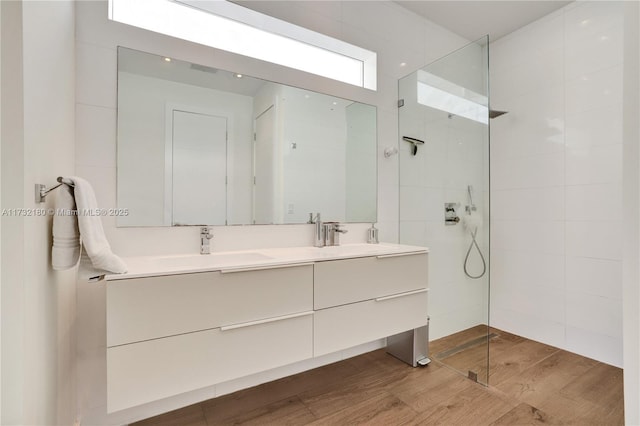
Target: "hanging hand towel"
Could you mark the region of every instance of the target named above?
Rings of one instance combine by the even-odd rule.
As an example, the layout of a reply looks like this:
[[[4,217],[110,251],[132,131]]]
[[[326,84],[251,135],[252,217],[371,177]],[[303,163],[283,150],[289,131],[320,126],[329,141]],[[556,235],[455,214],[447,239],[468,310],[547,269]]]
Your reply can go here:
[[[69,177],[74,184],[74,190],[75,200],[78,210],[78,224],[83,247],[89,257],[94,268],[114,273],[125,273],[127,270],[126,264],[117,256],[112,251],[104,233],[100,216],[98,213],[97,201],[92,187],[86,180],[78,177]]]
[[[66,185],[62,185],[56,195],[56,199],[55,204],[56,214],[53,219],[53,228],[52,265],[54,270],[64,270],[72,268],[77,264],[79,259],[81,250],[77,216],[75,214],[76,206],[72,188]]]

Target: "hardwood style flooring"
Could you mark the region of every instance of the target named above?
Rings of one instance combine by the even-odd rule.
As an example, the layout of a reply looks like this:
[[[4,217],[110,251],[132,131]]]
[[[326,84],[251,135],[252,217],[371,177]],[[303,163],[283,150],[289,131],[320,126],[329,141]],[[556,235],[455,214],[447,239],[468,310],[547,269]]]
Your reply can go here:
[[[581,356],[495,329],[490,329],[495,335],[490,342],[489,387],[475,383],[453,369],[478,369],[479,377],[486,368],[486,345],[477,345],[460,352],[449,354],[442,360],[434,359],[428,367],[412,368],[380,350],[197,404],[136,423],[137,426],[180,426],[247,425],[475,425],[624,425],[622,370]],[[479,330],[470,329],[431,343],[430,349],[432,356],[474,337]]]

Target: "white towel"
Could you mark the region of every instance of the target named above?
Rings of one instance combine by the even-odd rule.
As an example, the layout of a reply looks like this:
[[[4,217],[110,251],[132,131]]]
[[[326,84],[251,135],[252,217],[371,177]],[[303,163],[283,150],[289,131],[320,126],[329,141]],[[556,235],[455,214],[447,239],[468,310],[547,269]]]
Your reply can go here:
[[[92,187],[86,180],[78,177],[72,177],[68,178],[74,183],[74,194],[78,212],[78,224],[83,247],[89,257],[95,269],[115,273],[123,273],[127,272],[126,264],[117,256],[112,251],[104,233],[100,216],[98,213],[97,201]]]
[[[76,206],[73,194],[73,190],[67,185],[62,185],[56,195],[55,207],[56,213],[53,219],[53,228],[52,265],[54,270],[65,270],[74,267],[78,262],[80,255],[81,248],[77,217],[75,214]]]

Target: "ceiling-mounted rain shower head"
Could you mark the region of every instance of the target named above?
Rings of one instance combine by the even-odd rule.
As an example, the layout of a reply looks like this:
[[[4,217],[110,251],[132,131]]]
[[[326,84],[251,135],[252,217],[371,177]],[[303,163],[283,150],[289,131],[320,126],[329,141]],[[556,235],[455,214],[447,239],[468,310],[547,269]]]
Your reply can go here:
[[[506,111],[492,110],[489,110],[489,118],[492,119],[496,118],[509,112]]]
[[[418,145],[424,144],[424,141],[414,138],[406,136],[403,136],[402,139],[412,144],[412,153],[414,157],[417,153]]]

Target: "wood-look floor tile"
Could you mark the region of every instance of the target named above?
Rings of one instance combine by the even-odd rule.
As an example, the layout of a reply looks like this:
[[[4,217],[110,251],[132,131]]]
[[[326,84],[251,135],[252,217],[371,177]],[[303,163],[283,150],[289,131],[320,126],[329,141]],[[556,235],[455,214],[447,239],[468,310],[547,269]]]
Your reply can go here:
[[[503,398],[478,384],[473,383],[472,386],[433,406],[429,407],[420,415],[414,419],[414,424],[432,425],[436,424],[449,425],[486,425],[505,414],[513,409],[512,405],[506,402]]]
[[[539,425],[545,424],[552,425],[558,425],[563,423],[556,419],[555,419],[546,413],[525,403],[522,403],[517,406],[490,424],[490,426],[504,426]]]
[[[586,426],[594,425],[610,426],[615,423],[602,423],[601,421],[594,419],[590,413],[597,411],[597,406],[589,401],[583,400],[576,400],[566,397],[556,391],[550,393],[547,398],[541,401],[537,407],[557,420],[560,424]]]
[[[490,347],[490,354],[489,358],[490,362],[489,372],[490,372],[489,384],[495,386],[514,376],[559,351],[558,349],[541,343],[529,340],[525,340],[515,343],[510,342],[506,343],[500,338],[491,341]]]
[[[201,404],[196,404],[157,416],[143,420],[139,422],[131,424],[131,426],[174,426],[178,425],[183,426],[207,426],[207,424]]]
[[[376,395],[371,398],[345,408],[339,411],[315,421],[312,425],[316,426],[323,425],[381,425],[386,426],[413,423],[417,413],[396,397],[388,393],[384,392]]]
[[[594,367],[585,372],[560,390],[561,394],[575,400],[580,399],[584,399],[598,405],[604,406],[608,406],[622,399],[623,397],[623,384],[622,379],[623,373],[622,369],[601,363],[597,363]]]
[[[451,369],[442,367],[438,369],[429,375],[424,375],[424,380],[402,380],[398,382],[396,386],[389,386],[389,391],[416,411],[421,412],[432,408],[468,389],[476,385],[476,384]]]
[[[203,407],[206,416],[209,421],[222,421],[226,419],[235,417],[250,410],[282,400],[301,393],[309,389],[331,386],[336,382],[352,376],[360,372],[360,366],[352,359],[331,364],[240,391],[204,402]]]
[[[497,336],[490,340],[490,388],[472,382],[445,363],[434,361],[426,368],[412,368],[380,350],[228,395],[146,420],[137,424],[143,426],[194,426],[238,424],[283,425],[325,424],[330,425],[359,424],[392,426],[401,424],[494,425],[561,424],[582,426],[601,425],[622,425],[624,421],[622,370],[496,329],[491,329]],[[486,326],[478,326],[438,341],[442,350],[481,336],[486,330]],[[454,363],[472,361],[481,365],[484,361],[474,346],[469,354],[452,354],[451,359]]]
[[[304,404],[313,412],[316,417],[320,418],[384,393],[386,388],[391,384],[398,381],[411,372],[413,368],[387,355],[388,360],[393,364],[395,368],[387,368],[383,367],[366,369],[341,381],[307,390],[299,395]]]
[[[429,349],[431,357],[435,357],[442,352],[460,345],[477,338],[488,335],[488,327],[485,325],[479,325],[462,331],[458,333],[438,339],[429,342]]]
[[[533,406],[544,409],[540,404],[549,395],[561,389],[594,366],[598,362],[564,351],[559,351],[526,369],[516,376],[494,386],[501,391]]]
[[[547,397],[539,406],[549,413],[567,423],[574,424],[597,425],[624,425],[623,383],[622,378],[622,369],[600,363],[597,363],[594,367],[577,377],[565,386]]]
[[[487,342],[484,343],[471,347],[460,352],[443,359],[439,359],[438,361],[454,369],[464,375],[467,375],[470,370],[476,373],[479,381],[486,384],[488,379],[489,348]]]
[[[516,335],[493,327],[489,327],[489,333],[497,334],[502,341],[514,343],[518,343],[529,340],[521,336]]]
[[[210,426],[227,425],[276,425],[281,426],[292,425],[304,425],[313,422],[315,418],[308,408],[303,404],[297,396],[295,396],[270,404],[259,407],[241,414],[235,417],[223,420],[208,420]]]

